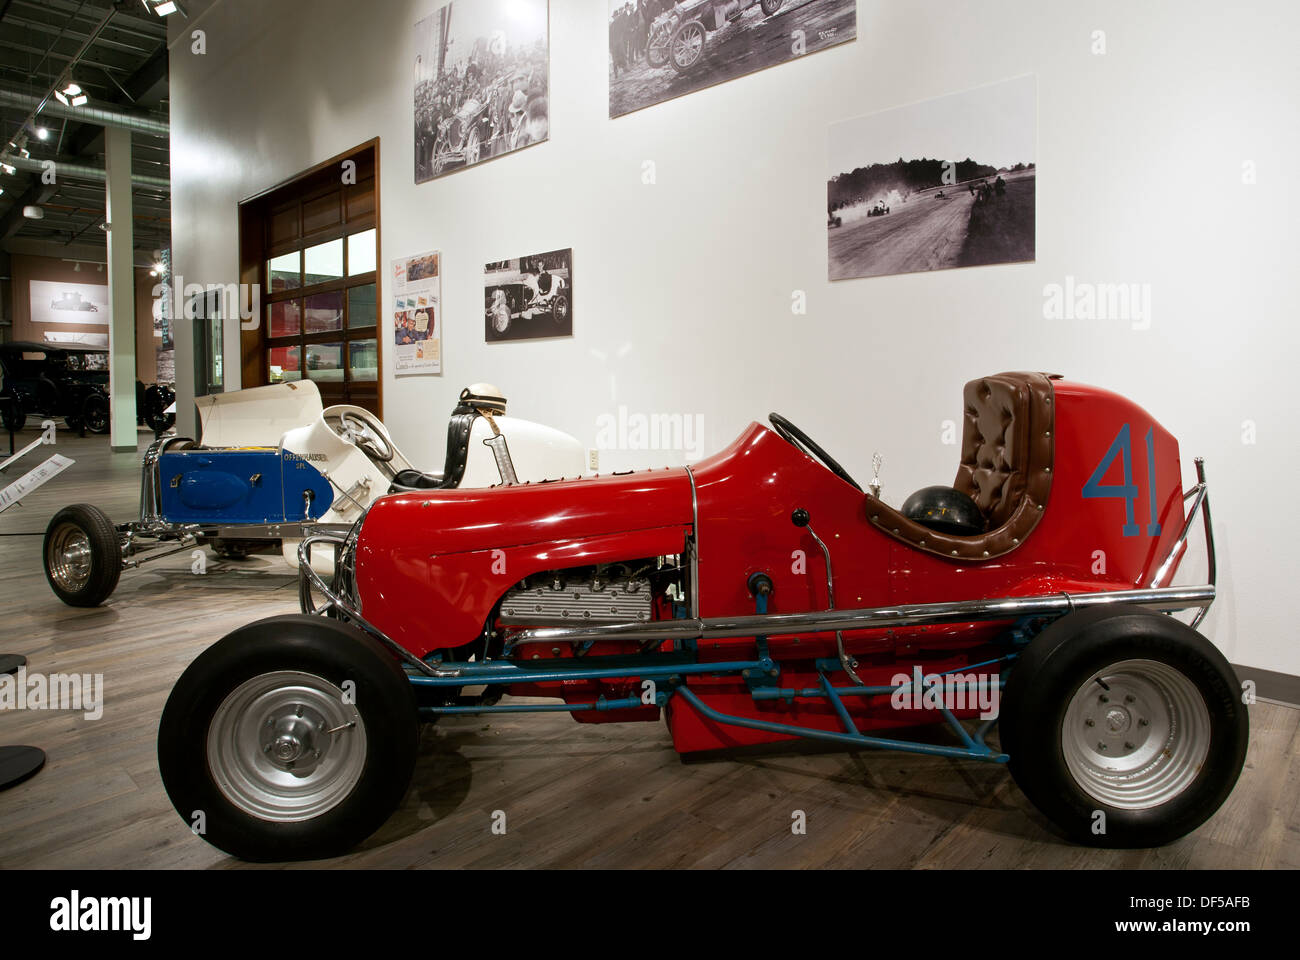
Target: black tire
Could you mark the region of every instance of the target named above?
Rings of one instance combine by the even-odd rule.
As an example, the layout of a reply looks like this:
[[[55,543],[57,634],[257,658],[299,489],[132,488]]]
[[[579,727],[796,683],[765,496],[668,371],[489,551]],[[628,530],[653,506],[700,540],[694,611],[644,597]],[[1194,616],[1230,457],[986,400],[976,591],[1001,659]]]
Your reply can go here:
[[[761,9],[764,15],[768,17],[772,16],[779,11],[784,0],[760,0]]]
[[[83,403],[80,418],[89,432],[97,434],[104,434],[110,431],[110,412],[107,398],[100,394],[89,394]]]
[[[22,430],[26,424],[27,416],[26,412],[22,409],[20,401],[15,397],[2,397],[0,401],[0,416],[5,430],[11,432],[17,432]]]
[[[173,426],[175,422],[175,414],[164,414],[157,410],[148,410],[144,416],[146,424],[155,434],[161,433]]]
[[[557,293],[552,305],[552,318],[557,325],[562,326],[570,320],[570,301],[567,294],[562,292]]]
[[[413,688],[395,659],[374,640],[354,628],[320,616],[288,615],[262,620],[232,632],[200,655],[183,673],[170,694],[159,725],[158,758],[163,784],[176,810],[192,829],[199,810],[205,822],[204,840],[236,857],[258,862],[320,859],[343,854],[379,828],[399,805],[410,782],[418,748],[419,724]],[[358,778],[327,810],[295,821],[256,817],[231,800],[233,792],[216,784],[210,753],[213,721],[235,691],[282,671],[295,671],[344,690],[347,682],[355,683],[354,703],[340,707],[360,723],[332,737],[364,736],[365,754]],[[262,732],[260,710],[274,710],[275,694],[271,693],[242,715],[253,720],[247,729]],[[338,743],[356,750],[356,741],[304,739],[308,746]],[[277,722],[294,722],[287,714]]]
[[[1001,710],[1000,738],[1013,778],[1034,805],[1076,842],[1094,846],[1129,848],[1161,846],[1185,835],[1203,824],[1223,804],[1240,775],[1248,743],[1249,723],[1238,680],[1223,655],[1203,636],[1174,618],[1132,606],[1116,605],[1067,615],[1049,626],[1030,643],[1008,677]],[[1090,687],[1097,683],[1097,710],[1107,712],[1100,727],[1083,719],[1078,739],[1103,740],[1154,737],[1163,727],[1159,699],[1151,712],[1140,697],[1131,708],[1117,700],[1108,707],[1113,690],[1100,679],[1108,669],[1127,661],[1155,665],[1144,669],[1161,671],[1165,682],[1199,695],[1205,711],[1199,728],[1194,697],[1186,709],[1174,708],[1169,737],[1195,738],[1190,746],[1166,739],[1152,740],[1150,749],[1139,742],[1138,750],[1157,750],[1145,767],[1169,769],[1183,751],[1205,749],[1197,770],[1194,760],[1185,764],[1187,780],[1159,802],[1135,798],[1121,806],[1089,790],[1105,791],[1106,779],[1071,772],[1065,744],[1078,719],[1070,704],[1091,702]],[[1116,745],[1140,757],[1131,741]],[[1123,776],[1109,782],[1124,785]]]
[[[76,607],[97,607],[112,594],[118,584],[123,565],[120,538],[112,522],[100,509],[88,504],[76,504],[64,508],[56,513],[47,526],[44,537],[42,555],[46,577],[54,593],[66,604]]]

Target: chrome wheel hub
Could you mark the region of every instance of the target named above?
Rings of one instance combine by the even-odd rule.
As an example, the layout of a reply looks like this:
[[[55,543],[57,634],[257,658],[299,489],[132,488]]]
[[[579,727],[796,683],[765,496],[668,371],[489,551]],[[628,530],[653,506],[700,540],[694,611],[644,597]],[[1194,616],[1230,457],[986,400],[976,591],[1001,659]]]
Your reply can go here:
[[[293,822],[318,817],[345,800],[359,780],[366,761],[365,727],[355,706],[344,702],[343,690],[319,676],[299,671],[279,671],[253,677],[232,691],[215,711],[209,726],[206,748],[209,770],[218,789],[235,806],[254,817],[275,822]]]
[[[88,535],[79,527],[69,522],[59,526],[50,537],[47,549],[47,565],[54,580],[65,590],[75,591],[83,588],[91,576],[92,558]]]
[[[1067,707],[1061,734],[1062,756],[1077,785],[1088,795],[1105,804],[1122,809],[1148,809],[1176,798],[1193,782],[1205,762],[1210,742],[1210,714],[1196,685],[1177,668],[1153,660],[1125,660],[1106,667],[1078,688]]]

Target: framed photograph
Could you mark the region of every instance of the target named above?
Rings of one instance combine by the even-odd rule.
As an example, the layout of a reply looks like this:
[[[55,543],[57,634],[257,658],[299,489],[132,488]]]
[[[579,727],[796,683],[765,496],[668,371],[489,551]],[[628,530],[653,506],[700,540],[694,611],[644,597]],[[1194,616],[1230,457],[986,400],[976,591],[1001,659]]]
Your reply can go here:
[[[856,0],[624,0],[607,0],[609,48],[609,114],[611,118],[843,43],[856,37]]]
[[[415,25],[414,102],[415,183],[420,183],[549,138],[549,36],[547,0],[454,0]]]
[[[29,286],[31,322],[43,324],[65,323],[107,325],[109,321],[108,288],[106,284],[82,284],[51,281],[31,280]]]
[[[829,279],[833,280],[1035,260],[1036,80],[1031,75],[842,122],[830,127],[827,219]]]
[[[485,302],[485,338],[487,342],[572,336],[573,295],[572,249],[564,249],[485,264],[484,282]]]

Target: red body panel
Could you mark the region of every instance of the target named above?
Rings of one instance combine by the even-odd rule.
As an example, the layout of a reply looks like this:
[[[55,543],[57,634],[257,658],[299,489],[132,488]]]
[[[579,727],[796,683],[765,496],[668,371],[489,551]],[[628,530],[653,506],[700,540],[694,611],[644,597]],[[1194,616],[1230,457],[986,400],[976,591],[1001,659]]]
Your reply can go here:
[[[745,586],[750,573],[764,571],[775,583],[768,610],[786,614],[827,608],[827,585],[823,557],[808,530],[792,525],[791,511],[803,507],[833,556],[837,608],[1130,588],[1145,585],[1180,533],[1184,517],[1178,442],[1140,407],[1109,391],[1056,380],[1053,481],[1043,517],[1022,545],[1009,554],[984,562],[956,561],[915,550],[880,531],[867,520],[865,496],[766,428],[752,423],[731,446],[693,467],[610,477],[479,490],[430,491],[383,498],[371,508],[358,540],[357,586],[366,617],[417,655],[464,644],[478,636],[500,595],[521,579],[544,570],[679,553],[690,533],[698,538],[700,615],[714,617],[753,613],[755,601]],[[862,661],[865,682],[887,684],[895,673],[952,669],[989,656],[987,645],[1008,624],[976,623],[845,633],[846,647]],[[838,730],[840,721],[825,704],[754,701],[741,679],[698,677],[689,680],[692,691],[716,710],[807,726]],[[668,716],[676,748],[684,752],[784,738],[780,734],[717,727],[675,697]],[[783,667],[782,687],[816,687],[815,659],[834,656],[834,637],[822,635],[771,638],[770,653]],[[863,730],[935,720],[934,712],[893,710],[881,699],[850,698],[849,709]],[[547,683],[516,692],[567,697],[572,702],[632,693],[627,680],[573,687]],[[753,637],[699,643],[702,660],[751,660],[757,655]],[[587,713],[584,721],[654,718],[654,707],[622,715]]]
[[[495,602],[517,581],[543,570],[681,552],[692,521],[690,481],[684,469],[485,489],[442,490],[383,497],[372,506],[359,533],[357,548],[357,589],[365,618],[418,656],[468,643],[480,634]]]

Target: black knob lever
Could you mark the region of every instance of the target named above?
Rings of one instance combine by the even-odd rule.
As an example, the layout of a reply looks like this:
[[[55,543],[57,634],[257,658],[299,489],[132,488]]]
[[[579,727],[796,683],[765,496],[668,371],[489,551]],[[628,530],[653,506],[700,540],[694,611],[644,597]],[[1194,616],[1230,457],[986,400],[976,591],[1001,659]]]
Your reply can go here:
[[[801,507],[794,510],[791,516],[791,520],[794,525],[801,528],[808,526],[810,522],[810,515],[808,511]]]

